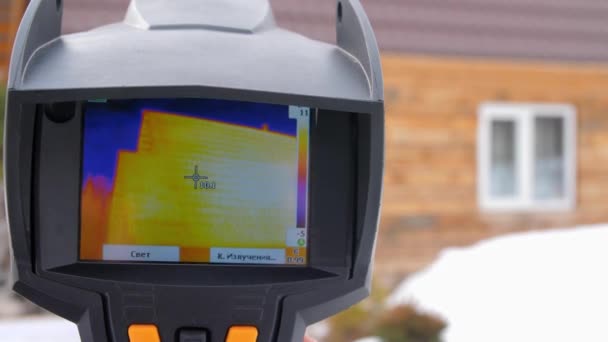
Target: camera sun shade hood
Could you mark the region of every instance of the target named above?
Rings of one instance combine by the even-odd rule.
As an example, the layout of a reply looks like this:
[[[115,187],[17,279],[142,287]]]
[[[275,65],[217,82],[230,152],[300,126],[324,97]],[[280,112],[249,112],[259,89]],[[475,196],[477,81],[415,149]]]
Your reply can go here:
[[[61,36],[61,0],[33,0],[29,5],[18,32],[13,52],[8,85],[10,90],[35,91],[71,90],[77,93],[92,89],[116,89],[117,96],[127,88],[179,87],[218,88],[226,90],[294,95],[360,102],[383,102],[383,82],[378,47],[369,21],[359,1],[338,1],[337,46],[316,41],[275,26],[272,11],[266,0],[199,0],[133,0],[123,22],[106,26],[91,31]],[[157,66],[157,70],[149,70],[151,65]]]
[[[260,330],[260,341],[300,341],[307,326],[349,307],[369,295],[372,259],[380,207],[384,151],[384,121],[383,84],[379,51],[369,20],[358,0],[341,0],[337,2],[337,46],[313,40],[276,27],[270,6],[266,0],[133,0],[123,22],[76,34],[61,36],[62,0],[32,0],[24,16],[15,41],[9,73],[5,138],[5,170],[6,198],[13,256],[14,289],[37,304],[77,324],[83,342],[122,341],[123,331],[118,332],[108,320],[107,303],[112,297],[86,285],[91,280],[86,277],[79,286],[71,282],[71,278],[52,272],[40,262],[40,242],[36,176],[38,161],[36,122],[39,105],[68,101],[83,101],[102,98],[110,99],[199,97],[307,106],[324,110],[366,114],[365,127],[358,133],[366,142],[357,170],[356,222],[354,244],[348,274],[337,279],[264,285],[255,287],[267,293],[280,293],[277,315]],[[330,267],[319,267],[318,272],[335,273]]]

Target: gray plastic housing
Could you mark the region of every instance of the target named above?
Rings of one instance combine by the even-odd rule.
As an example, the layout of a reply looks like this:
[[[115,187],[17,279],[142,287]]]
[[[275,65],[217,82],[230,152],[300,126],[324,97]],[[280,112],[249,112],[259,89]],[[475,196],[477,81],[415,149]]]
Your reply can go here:
[[[132,0],[124,22],[81,33],[61,36],[61,0],[33,0],[27,9],[16,38],[9,74],[7,110],[5,129],[5,170],[6,198],[13,254],[14,290],[43,307],[77,324],[83,342],[128,341],[126,329],[132,323],[150,323],[158,325],[162,341],[174,341],[179,328],[208,328],[211,342],[224,341],[227,329],[233,325],[257,325],[260,342],[302,341],[306,326],[344,310],[367,296],[370,290],[371,266],[380,207],[384,153],[384,114],[382,73],[378,47],[368,18],[358,0],[337,1],[337,47],[278,28],[267,0]],[[92,99],[183,98],[221,99],[306,106],[318,109],[318,148],[312,152],[317,163],[330,165],[348,159],[354,167],[342,170],[350,175],[332,174],[333,179],[318,178],[329,191],[310,207],[322,225],[340,221],[342,217],[332,217],[333,202],[353,202],[352,217],[348,217],[349,247],[341,265],[320,258],[303,270],[240,266],[218,267],[207,265],[111,265],[62,262],[64,251],[78,250],[73,237],[78,228],[73,211],[78,207],[77,179],[78,157],[79,103]],[[73,101],[76,119],[63,126],[50,122],[45,115],[45,105]],[[319,250],[330,246],[325,242],[317,244]],[[328,234],[330,241],[341,237]]]

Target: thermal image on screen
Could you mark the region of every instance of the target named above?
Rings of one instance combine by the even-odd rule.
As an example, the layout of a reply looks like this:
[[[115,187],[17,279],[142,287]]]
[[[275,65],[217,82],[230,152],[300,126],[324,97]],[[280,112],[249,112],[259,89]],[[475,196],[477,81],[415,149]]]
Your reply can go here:
[[[141,100],[93,101],[86,104],[84,119],[81,203],[81,259],[87,261],[166,262],[201,263],[305,265],[307,261],[308,178],[310,108],[233,101],[194,99],[169,100]]]

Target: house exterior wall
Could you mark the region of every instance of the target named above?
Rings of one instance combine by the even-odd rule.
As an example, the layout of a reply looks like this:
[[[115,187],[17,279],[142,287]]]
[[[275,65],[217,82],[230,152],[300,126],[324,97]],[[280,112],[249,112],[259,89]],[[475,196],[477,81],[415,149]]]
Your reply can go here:
[[[524,59],[595,61],[608,61],[608,46],[605,42],[608,34],[608,26],[605,19],[608,15],[608,2],[597,0],[445,0],[438,1],[419,0],[361,0],[372,22],[381,48],[386,51],[443,55],[502,57]],[[336,0],[270,0],[279,25],[314,38],[335,43]],[[92,28],[106,23],[121,20],[130,0],[65,0],[65,32],[74,32]]]
[[[0,4],[0,80],[4,80],[6,77],[6,73],[8,62],[8,53],[9,55],[8,46],[9,26],[9,22],[11,2],[3,1]]]
[[[572,64],[496,61],[465,59],[421,57],[394,55],[384,55],[387,115],[387,144],[385,186],[380,239],[377,251],[377,272],[399,276],[413,271],[434,258],[441,248],[469,244],[483,238],[513,231],[567,227],[574,225],[608,222],[608,95],[608,65],[586,66]],[[478,106],[487,101],[505,102],[562,103],[574,105],[577,111],[577,194],[575,210],[568,211],[519,213],[515,212],[495,213],[481,211],[478,206],[477,189],[477,142]]]
[[[608,44],[604,43],[608,32],[608,26],[605,19],[608,15],[608,3],[596,0],[456,0],[433,1],[423,0],[361,0],[369,15],[382,49],[393,52],[450,56],[481,56],[524,60],[528,59],[562,61],[597,62],[608,62]],[[336,2],[332,0],[270,0],[279,25],[316,39],[335,43],[335,26]],[[130,0],[64,0],[64,15],[63,32],[70,33],[87,30],[123,19]],[[2,0],[0,4],[0,79],[5,70],[11,43],[7,44],[7,39],[15,30],[27,0]]]
[[[6,73],[7,68],[9,59],[9,49],[8,45],[9,35],[9,23],[11,8],[11,1],[0,1],[0,81],[5,80],[7,76]]]
[[[608,15],[608,2],[595,0],[443,0],[436,1],[421,0],[361,0],[370,18],[382,50],[399,52],[462,56],[506,57],[520,59],[569,60],[586,61],[608,61],[608,46],[605,41],[608,30],[605,19]],[[335,36],[335,0],[272,0],[279,23],[290,29],[324,40],[333,41]]]
[[[27,0],[5,0],[0,2],[0,82],[4,82],[8,76],[7,73],[10,56],[15,35],[23,13],[27,4]]]

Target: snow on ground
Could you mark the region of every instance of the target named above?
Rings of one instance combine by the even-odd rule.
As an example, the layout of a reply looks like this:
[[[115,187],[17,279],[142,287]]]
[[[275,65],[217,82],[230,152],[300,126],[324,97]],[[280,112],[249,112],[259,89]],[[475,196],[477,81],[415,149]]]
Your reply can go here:
[[[80,340],[76,325],[68,321],[53,317],[46,316],[41,317],[0,321],[0,341],[5,342],[80,342]]]
[[[469,248],[445,250],[432,266],[408,279],[398,288],[388,302],[393,305],[397,303],[412,303],[427,312],[433,313],[446,320],[449,325],[444,337],[446,342],[536,342],[540,341],[563,342],[581,341],[590,342],[608,341],[608,224],[556,231],[525,233],[487,240]]]
[[[446,250],[432,266],[408,279],[396,291],[390,299],[391,304],[412,303],[424,310],[438,315],[449,323],[444,342],[537,342],[541,341],[562,342],[582,341],[589,342],[608,341],[608,238],[608,225],[556,231],[519,234],[488,240],[468,248]],[[75,324],[56,318],[44,317],[0,322],[0,342],[80,342]]]

